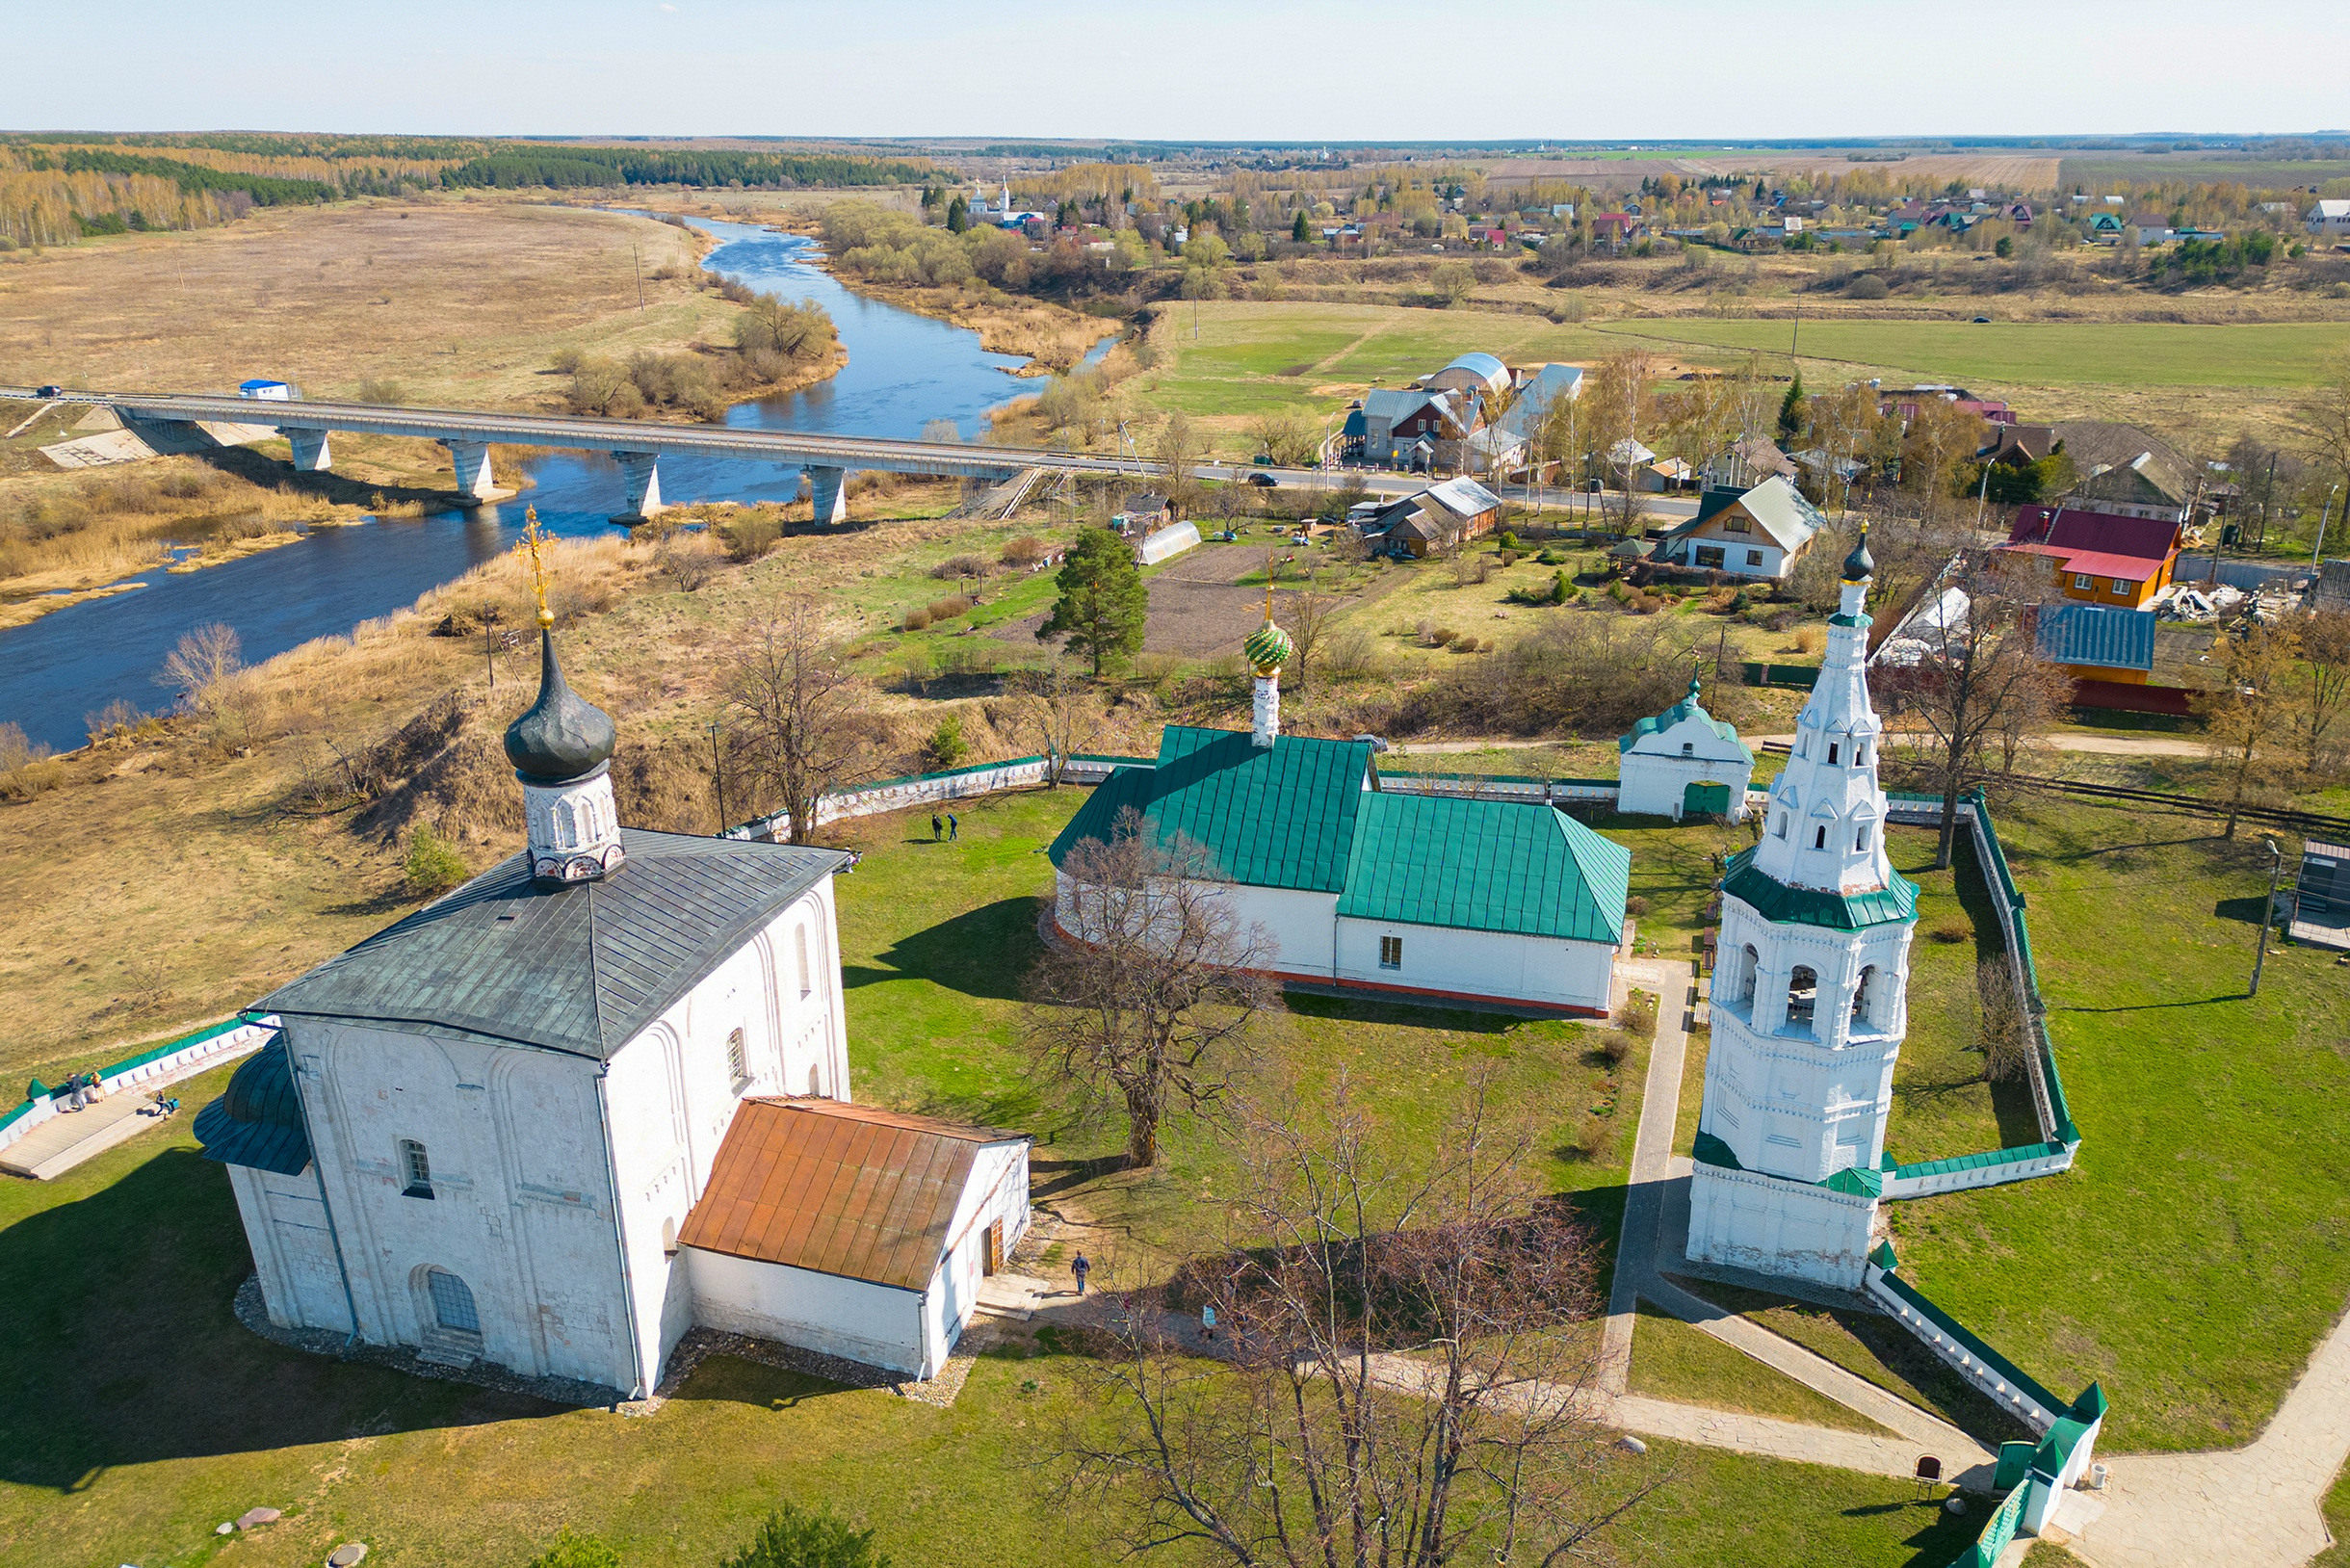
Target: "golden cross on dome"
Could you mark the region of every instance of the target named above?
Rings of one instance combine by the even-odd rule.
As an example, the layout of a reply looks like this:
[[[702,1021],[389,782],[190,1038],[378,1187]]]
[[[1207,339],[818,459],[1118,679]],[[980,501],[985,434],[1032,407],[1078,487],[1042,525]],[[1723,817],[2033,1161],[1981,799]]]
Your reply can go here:
[[[515,556],[522,562],[537,605],[537,619],[542,628],[551,628],[555,619],[548,604],[547,586],[546,536],[539,531],[535,507],[526,509],[525,536],[514,548]]]

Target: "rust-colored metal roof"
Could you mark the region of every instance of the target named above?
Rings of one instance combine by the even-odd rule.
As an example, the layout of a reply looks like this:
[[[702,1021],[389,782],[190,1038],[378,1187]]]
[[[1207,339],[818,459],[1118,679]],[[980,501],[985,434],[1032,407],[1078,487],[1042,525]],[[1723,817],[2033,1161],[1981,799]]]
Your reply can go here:
[[[1026,1138],[1024,1134],[953,1123],[827,1099],[752,1097],[742,1104],[718,1153],[707,1188],[681,1229],[680,1244],[919,1292],[927,1289],[950,1244],[948,1231],[980,1146]]]

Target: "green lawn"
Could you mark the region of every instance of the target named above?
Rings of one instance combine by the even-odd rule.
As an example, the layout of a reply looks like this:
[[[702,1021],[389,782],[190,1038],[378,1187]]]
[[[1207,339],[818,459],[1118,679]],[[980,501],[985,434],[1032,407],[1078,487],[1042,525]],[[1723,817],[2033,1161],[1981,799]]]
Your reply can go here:
[[[2328,362],[2350,349],[2350,322],[2218,325],[2134,323],[2031,323],[1893,320],[1806,320],[1799,344],[1804,358],[1935,380],[2060,386],[2088,384],[2292,388],[2313,384]],[[1786,353],[1791,342],[1790,321],[1682,319],[1615,321],[1590,329],[1612,344],[1604,353],[1643,341],[1652,346]]]
[[[2266,886],[2266,859],[2250,836],[2224,843],[2201,821],[2109,812],[2030,799],[1999,811],[2002,841],[2024,892],[2051,1032],[2082,1144],[2075,1170],[2063,1176],[1891,1206],[1905,1275],[2035,1377],[2065,1396],[2099,1378],[2114,1401],[2104,1442],[2115,1451],[2237,1446],[2256,1436],[2350,1293],[2350,974],[2318,950],[2285,949],[2270,956],[2260,997],[2244,1000],[2257,904]]]
[[[1682,1402],[1736,1410],[1810,1424],[1891,1436],[1876,1423],[1642,1300],[1639,1304],[1629,1387],[1633,1393]]]

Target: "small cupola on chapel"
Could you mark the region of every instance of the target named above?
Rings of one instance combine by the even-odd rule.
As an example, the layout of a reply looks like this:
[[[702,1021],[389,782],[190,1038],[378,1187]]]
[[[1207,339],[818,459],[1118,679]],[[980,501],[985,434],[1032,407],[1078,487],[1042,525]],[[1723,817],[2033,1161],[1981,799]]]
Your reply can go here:
[[[1799,716],[1792,751],[1771,792],[1755,867],[1783,885],[1840,893],[1864,892],[1888,887],[1892,874],[1884,844],[1885,798],[1877,779],[1881,729],[1865,682],[1870,617],[1863,611],[1873,567],[1865,533],[1842,563],[1839,612],[1829,621],[1829,639],[1820,675]]]
[[[1265,623],[1244,641],[1243,654],[1255,673],[1252,711],[1252,743],[1263,748],[1274,745],[1279,730],[1279,671],[1295,651],[1291,637],[1273,622],[1270,562],[1268,559],[1268,576]]]
[[[624,857],[608,765],[617,738],[611,717],[570,690],[560,666],[546,594],[544,545],[534,510],[526,514],[526,538],[517,548],[531,575],[541,634],[541,685],[535,700],[505,732],[504,746],[524,791],[530,852],[534,876],[544,883],[598,880],[619,867]]]

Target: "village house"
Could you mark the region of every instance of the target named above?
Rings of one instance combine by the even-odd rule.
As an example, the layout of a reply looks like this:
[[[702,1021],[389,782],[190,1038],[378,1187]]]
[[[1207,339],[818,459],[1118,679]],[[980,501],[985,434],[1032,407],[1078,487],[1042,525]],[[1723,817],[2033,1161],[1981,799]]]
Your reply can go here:
[[[2036,644],[2042,658],[2059,666],[2075,680],[2142,686],[2149,682],[2154,664],[2157,617],[2146,611],[2109,604],[2069,603],[2042,606],[2037,614]]]
[[[1449,480],[1372,511],[1359,528],[1373,549],[1384,548],[1422,559],[1489,534],[1499,521],[1501,502],[1487,487],[1466,476]]]
[[[609,767],[616,737],[610,718],[570,691],[560,667],[541,585],[542,669],[538,697],[504,737],[524,796],[528,848],[259,1002],[283,1027],[196,1119],[204,1154],[226,1164],[270,1322],[412,1349],[425,1363],[495,1366],[640,1397],[656,1387],[673,1348],[697,1323],[747,1332],[921,1378],[936,1374],[1029,1215],[1026,1135],[901,1116],[851,1104],[834,877],[854,862],[845,851],[639,830],[618,824]]]
[[[2305,215],[2305,226],[2311,235],[2328,243],[2350,242],[2350,199],[2326,198],[2315,201]]]
[[[2020,509],[2002,552],[2046,558],[2059,591],[2067,600],[2142,610],[2172,582],[2182,533],[2178,520],[2097,512],[2061,506],[2036,506]]]
[[[1695,516],[1670,530],[1657,545],[1651,558],[1660,562],[1757,578],[1782,579],[1828,524],[1822,513],[1784,476],[1774,476],[1748,488],[1716,485],[1704,491]]]
[[[2172,446],[2136,426],[2107,421],[2068,421],[2053,427],[2078,479],[2063,498],[2065,505],[2086,510],[2187,523],[2198,499],[2200,476],[2193,464]]]

